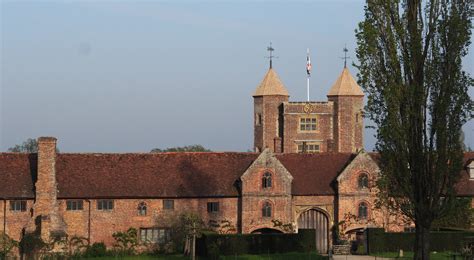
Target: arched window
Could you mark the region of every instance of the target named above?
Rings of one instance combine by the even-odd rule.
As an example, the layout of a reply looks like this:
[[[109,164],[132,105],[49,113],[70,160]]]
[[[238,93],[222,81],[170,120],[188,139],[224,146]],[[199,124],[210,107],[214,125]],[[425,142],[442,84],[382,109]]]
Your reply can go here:
[[[358,187],[362,189],[363,188],[368,188],[368,184],[369,180],[368,179],[368,175],[365,173],[364,173],[360,175],[358,179]]]
[[[270,202],[266,201],[267,202],[264,202],[262,209],[262,217],[271,217],[272,215],[272,206]]]
[[[272,177],[271,173],[267,172],[265,172],[262,178],[262,187],[265,188],[271,188],[272,186]]]
[[[358,210],[358,215],[359,219],[367,219],[368,214],[368,210],[367,203],[363,202],[362,201],[359,205]]]
[[[147,213],[147,208],[146,203],[142,202],[138,204],[137,211],[138,215],[143,216],[145,216]]]

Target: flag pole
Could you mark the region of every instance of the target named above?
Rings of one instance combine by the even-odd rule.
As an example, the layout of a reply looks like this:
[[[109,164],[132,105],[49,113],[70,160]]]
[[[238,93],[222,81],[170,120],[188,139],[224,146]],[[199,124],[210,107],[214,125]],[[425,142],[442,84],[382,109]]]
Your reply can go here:
[[[307,67],[306,65],[307,73],[307,100],[309,103],[310,99],[309,91],[310,87],[310,79],[311,67],[311,63],[309,55],[309,47],[307,50]]]
[[[309,102],[310,101],[309,92],[310,78],[308,74],[307,79],[307,101]]]

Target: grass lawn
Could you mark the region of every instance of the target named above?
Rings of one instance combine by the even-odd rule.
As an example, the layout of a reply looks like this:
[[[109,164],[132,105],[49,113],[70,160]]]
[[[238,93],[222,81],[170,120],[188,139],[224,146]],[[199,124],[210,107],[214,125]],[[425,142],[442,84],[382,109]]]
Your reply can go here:
[[[314,252],[310,253],[300,253],[294,252],[292,253],[277,254],[261,255],[249,255],[227,256],[222,256],[218,259],[223,260],[294,260],[300,259],[303,260],[327,260],[328,257],[320,255]],[[108,260],[149,260],[153,259],[168,260],[187,260],[191,257],[185,257],[181,255],[166,255],[162,256],[140,256],[118,257],[110,257],[90,258],[87,259]],[[207,260],[207,258],[200,257],[196,257],[197,260]]]
[[[413,259],[414,252],[405,252],[404,250],[404,256],[402,257],[398,257],[398,252],[390,252],[376,253],[370,255],[372,256],[383,257],[388,258],[407,259]],[[441,260],[452,259],[452,256],[453,252],[445,251],[447,252],[431,252],[430,257],[431,260]]]

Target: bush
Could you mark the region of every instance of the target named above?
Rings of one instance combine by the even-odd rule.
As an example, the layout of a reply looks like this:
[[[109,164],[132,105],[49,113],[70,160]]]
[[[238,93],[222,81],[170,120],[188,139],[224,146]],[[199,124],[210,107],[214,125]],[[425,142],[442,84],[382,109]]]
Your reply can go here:
[[[84,257],[99,257],[106,256],[107,254],[107,250],[106,245],[102,242],[98,242],[94,243],[85,250]]]
[[[227,235],[209,233],[205,234],[197,241],[196,252],[199,255],[204,256],[208,256],[212,259],[214,259],[220,255],[231,255],[254,254],[267,254],[291,252],[295,251],[302,252],[308,252],[316,250],[315,245],[315,235],[314,230],[301,230],[296,234],[225,234]]]
[[[125,232],[116,232],[112,235],[116,242],[114,245],[114,251],[119,255],[134,255],[136,252],[136,248],[138,245],[138,241],[137,230],[134,228],[130,228]]]
[[[8,235],[3,232],[1,232],[0,235],[0,259],[6,259],[10,254],[10,252],[14,249],[12,248],[18,247],[18,242],[9,237]]]
[[[41,250],[47,246],[46,244],[37,234],[33,233],[26,233],[22,238],[19,244],[20,248],[20,251],[25,254],[26,254],[27,258],[31,258],[37,255]]]
[[[368,228],[366,234],[368,242],[368,247],[367,249],[369,254],[380,252],[398,252],[401,248],[405,251],[413,251],[413,247],[415,239],[415,233],[403,232],[384,232],[384,230],[380,228]],[[474,236],[474,232],[469,232],[430,232],[430,247],[432,251],[454,251],[459,252],[463,247],[463,241],[470,236]]]

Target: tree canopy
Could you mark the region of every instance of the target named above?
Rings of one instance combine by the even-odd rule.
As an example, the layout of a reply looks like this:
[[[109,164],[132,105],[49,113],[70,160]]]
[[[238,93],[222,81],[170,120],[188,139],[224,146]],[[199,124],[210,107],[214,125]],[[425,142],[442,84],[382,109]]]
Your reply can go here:
[[[167,148],[165,149],[155,148],[151,150],[152,153],[165,152],[211,152],[211,150],[206,148],[201,145],[187,145],[189,146],[177,147]]]
[[[376,149],[380,154],[381,177],[378,186],[388,207],[401,211],[415,222],[416,230],[415,259],[429,259],[429,231],[434,220],[446,215],[455,204],[455,186],[462,168],[463,146],[461,142],[462,126],[466,121],[472,118],[472,102],[468,94],[468,88],[473,85],[473,80],[462,68],[462,58],[467,55],[471,37],[473,7],[470,1],[431,0],[427,1],[415,0],[408,1],[392,0],[368,0],[365,9],[365,19],[360,23],[356,34],[358,46],[356,51],[359,62],[359,83],[368,95],[366,114],[377,126],[377,138]]]
[[[35,153],[38,151],[38,147],[37,140],[35,139],[29,138],[21,144],[18,144],[12,147],[8,148],[8,151],[11,152],[20,152]]]

